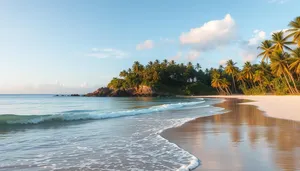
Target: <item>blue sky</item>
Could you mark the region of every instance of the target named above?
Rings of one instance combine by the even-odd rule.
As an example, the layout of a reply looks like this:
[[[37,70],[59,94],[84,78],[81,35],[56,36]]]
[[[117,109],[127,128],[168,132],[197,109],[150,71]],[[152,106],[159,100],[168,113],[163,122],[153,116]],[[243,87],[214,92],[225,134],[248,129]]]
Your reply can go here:
[[[167,0],[162,1],[156,0],[149,1],[131,0],[126,1],[120,0],[95,1],[59,0],[0,0],[0,93],[84,93],[91,91],[100,86],[105,86],[113,76],[118,76],[118,72],[131,66],[134,60],[145,64],[150,60],[174,59],[178,62],[199,62],[203,68],[210,67],[216,67],[228,59],[233,59],[241,65],[244,61],[249,60],[255,63],[256,47],[260,41],[269,37],[271,32],[287,28],[288,22],[299,15],[300,0],[230,0],[226,1],[214,0],[191,0],[187,1]]]

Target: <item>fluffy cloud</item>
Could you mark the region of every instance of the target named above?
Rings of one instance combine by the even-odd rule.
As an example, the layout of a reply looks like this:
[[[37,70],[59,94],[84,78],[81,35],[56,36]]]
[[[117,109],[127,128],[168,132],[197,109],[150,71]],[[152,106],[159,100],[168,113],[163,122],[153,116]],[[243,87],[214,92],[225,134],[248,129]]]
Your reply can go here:
[[[145,40],[145,41],[141,43],[136,46],[136,50],[140,50],[151,49],[154,47],[154,42],[151,40]]]
[[[253,37],[248,40],[248,45],[260,45],[258,44],[266,38],[266,33],[263,31],[258,30],[254,30],[253,34],[254,33]]]
[[[195,50],[192,50],[188,52],[186,56],[186,57],[189,61],[193,61],[197,59],[200,55],[200,52]]]
[[[87,56],[94,57],[102,59],[107,58],[123,58],[128,56],[128,54],[120,50],[110,48],[102,49],[97,48],[93,48],[91,53],[87,54]]]
[[[266,35],[267,35],[265,31],[259,30],[254,30],[253,33],[252,37],[245,41],[240,44],[241,45],[241,49],[239,54],[242,58],[243,62],[249,61],[250,62],[255,62],[257,58],[259,51],[257,48],[260,44],[261,42],[267,38]]]
[[[181,44],[186,44],[193,45],[197,50],[202,51],[215,49],[215,48],[229,44],[231,41],[235,39],[236,35],[236,26],[235,22],[229,13],[224,17],[224,19],[210,21],[201,26],[202,27],[194,28],[190,29],[190,31],[185,33],[182,33],[179,39],[180,39]]]

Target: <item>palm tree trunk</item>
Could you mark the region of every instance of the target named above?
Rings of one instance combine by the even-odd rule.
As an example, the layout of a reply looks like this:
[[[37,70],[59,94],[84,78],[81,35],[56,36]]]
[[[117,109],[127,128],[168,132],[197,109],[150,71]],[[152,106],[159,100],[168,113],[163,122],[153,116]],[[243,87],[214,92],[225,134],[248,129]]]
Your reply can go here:
[[[232,91],[228,88],[230,94],[232,94]]]
[[[226,92],[226,95],[230,95],[230,91],[229,93],[228,88],[224,88]]]
[[[259,84],[260,88],[263,93],[262,83],[261,79],[259,82]]]
[[[296,93],[300,93],[299,92],[296,85],[293,77],[290,72],[287,72],[291,79],[293,83],[294,88],[296,92]]]
[[[283,72],[284,77],[289,88],[291,94],[294,94],[294,92],[290,85],[288,80],[285,74]]]
[[[237,91],[235,81],[233,74],[232,73],[233,84],[234,88],[234,92],[237,93]]]

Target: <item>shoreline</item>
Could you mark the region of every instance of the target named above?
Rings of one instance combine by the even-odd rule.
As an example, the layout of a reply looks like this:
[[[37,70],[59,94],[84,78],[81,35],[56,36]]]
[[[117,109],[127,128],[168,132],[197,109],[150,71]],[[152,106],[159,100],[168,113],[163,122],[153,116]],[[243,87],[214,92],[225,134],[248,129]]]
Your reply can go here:
[[[244,102],[239,104],[242,105],[253,105],[263,112],[266,116],[281,119],[291,120],[296,121],[300,121],[300,115],[296,112],[300,110],[300,96],[291,96],[293,95],[286,96],[266,95],[262,96],[258,96],[236,95],[232,95],[228,96],[220,95],[213,95],[211,96],[193,96],[195,97],[208,98],[212,98],[233,99],[239,99],[250,100],[250,102]]]
[[[210,116],[199,117],[193,120],[187,122],[178,127],[170,128],[163,131],[160,135],[164,138],[180,147],[199,159],[199,166],[192,170],[204,169],[205,170],[221,170],[225,169],[234,170],[235,165],[240,163],[232,161],[230,157],[225,157],[228,155],[233,155],[236,151],[232,153],[224,149],[223,144],[231,144],[230,140],[222,141],[219,135],[219,139],[215,139],[211,142],[207,143],[202,143],[212,139],[218,136],[222,131],[227,130],[226,134],[233,129],[234,131],[230,133],[233,145],[234,146],[229,148],[235,148],[238,143],[245,143],[252,144],[248,146],[254,146],[258,135],[262,133],[259,131],[263,125],[267,131],[265,134],[269,134],[271,129],[273,132],[274,127],[278,127],[280,129],[288,127],[285,131],[297,132],[297,137],[292,133],[291,138],[295,139],[300,137],[299,133],[297,131],[300,127],[300,123],[291,120],[277,119],[268,115],[252,102],[244,101],[247,100],[253,100],[253,98],[243,97],[238,98],[234,97],[227,98],[227,96],[218,97],[226,100],[212,106],[224,108],[226,111],[221,114],[217,114]],[[241,140],[242,133],[244,128],[239,128],[245,126],[236,120],[242,120],[246,117],[248,129],[248,136],[251,136],[249,140]],[[242,170],[256,170],[265,167],[264,162],[255,166],[251,166],[251,169],[246,164]],[[232,123],[228,124],[228,116],[233,114],[236,116],[232,118]],[[218,166],[210,166],[211,162],[213,162],[218,165],[225,165],[217,169],[212,167],[220,167]],[[290,143],[290,140],[286,139],[286,137],[278,136],[283,138],[280,142]],[[219,151],[214,148],[209,149],[211,143],[212,144],[217,147],[221,147]],[[282,161],[282,165],[276,167],[288,167],[288,165]],[[241,155],[247,158],[248,153],[243,152]],[[271,149],[270,151],[277,153],[278,149]],[[252,153],[248,155],[257,155],[257,151]],[[203,131],[207,129],[207,124],[210,125],[208,131]],[[270,147],[263,147],[262,151]],[[254,159],[259,158],[259,156],[251,158]],[[220,129],[220,127],[224,127],[226,129]],[[274,135],[265,135],[268,137]],[[233,162],[231,165],[227,162]],[[249,163],[246,159],[244,162]],[[273,169],[267,168],[268,171]],[[200,98],[208,98],[203,96]],[[221,160],[219,156],[223,156]],[[270,167],[275,167],[275,166],[270,165]],[[214,151],[212,154],[210,150]],[[233,159],[236,156],[232,156]],[[271,158],[267,159],[271,161]],[[276,166],[276,163],[272,164]],[[258,167],[255,169],[252,167]]]

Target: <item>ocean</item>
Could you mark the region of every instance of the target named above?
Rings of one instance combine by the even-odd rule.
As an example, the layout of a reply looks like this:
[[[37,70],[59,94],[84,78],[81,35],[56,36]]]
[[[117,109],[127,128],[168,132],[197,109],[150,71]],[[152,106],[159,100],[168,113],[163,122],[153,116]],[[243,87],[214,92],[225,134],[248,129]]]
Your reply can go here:
[[[130,170],[134,171],[141,170],[189,170],[197,167],[201,162],[196,157],[160,136],[161,132],[169,128],[176,127],[196,118],[224,112],[223,108],[211,106],[222,101],[218,99],[188,98],[161,98],[141,97],[137,98],[81,97],[56,97],[52,95],[0,95],[0,171],[13,170],[31,171],[66,170],[74,171],[79,170],[99,170],[103,171],[116,170]]]

